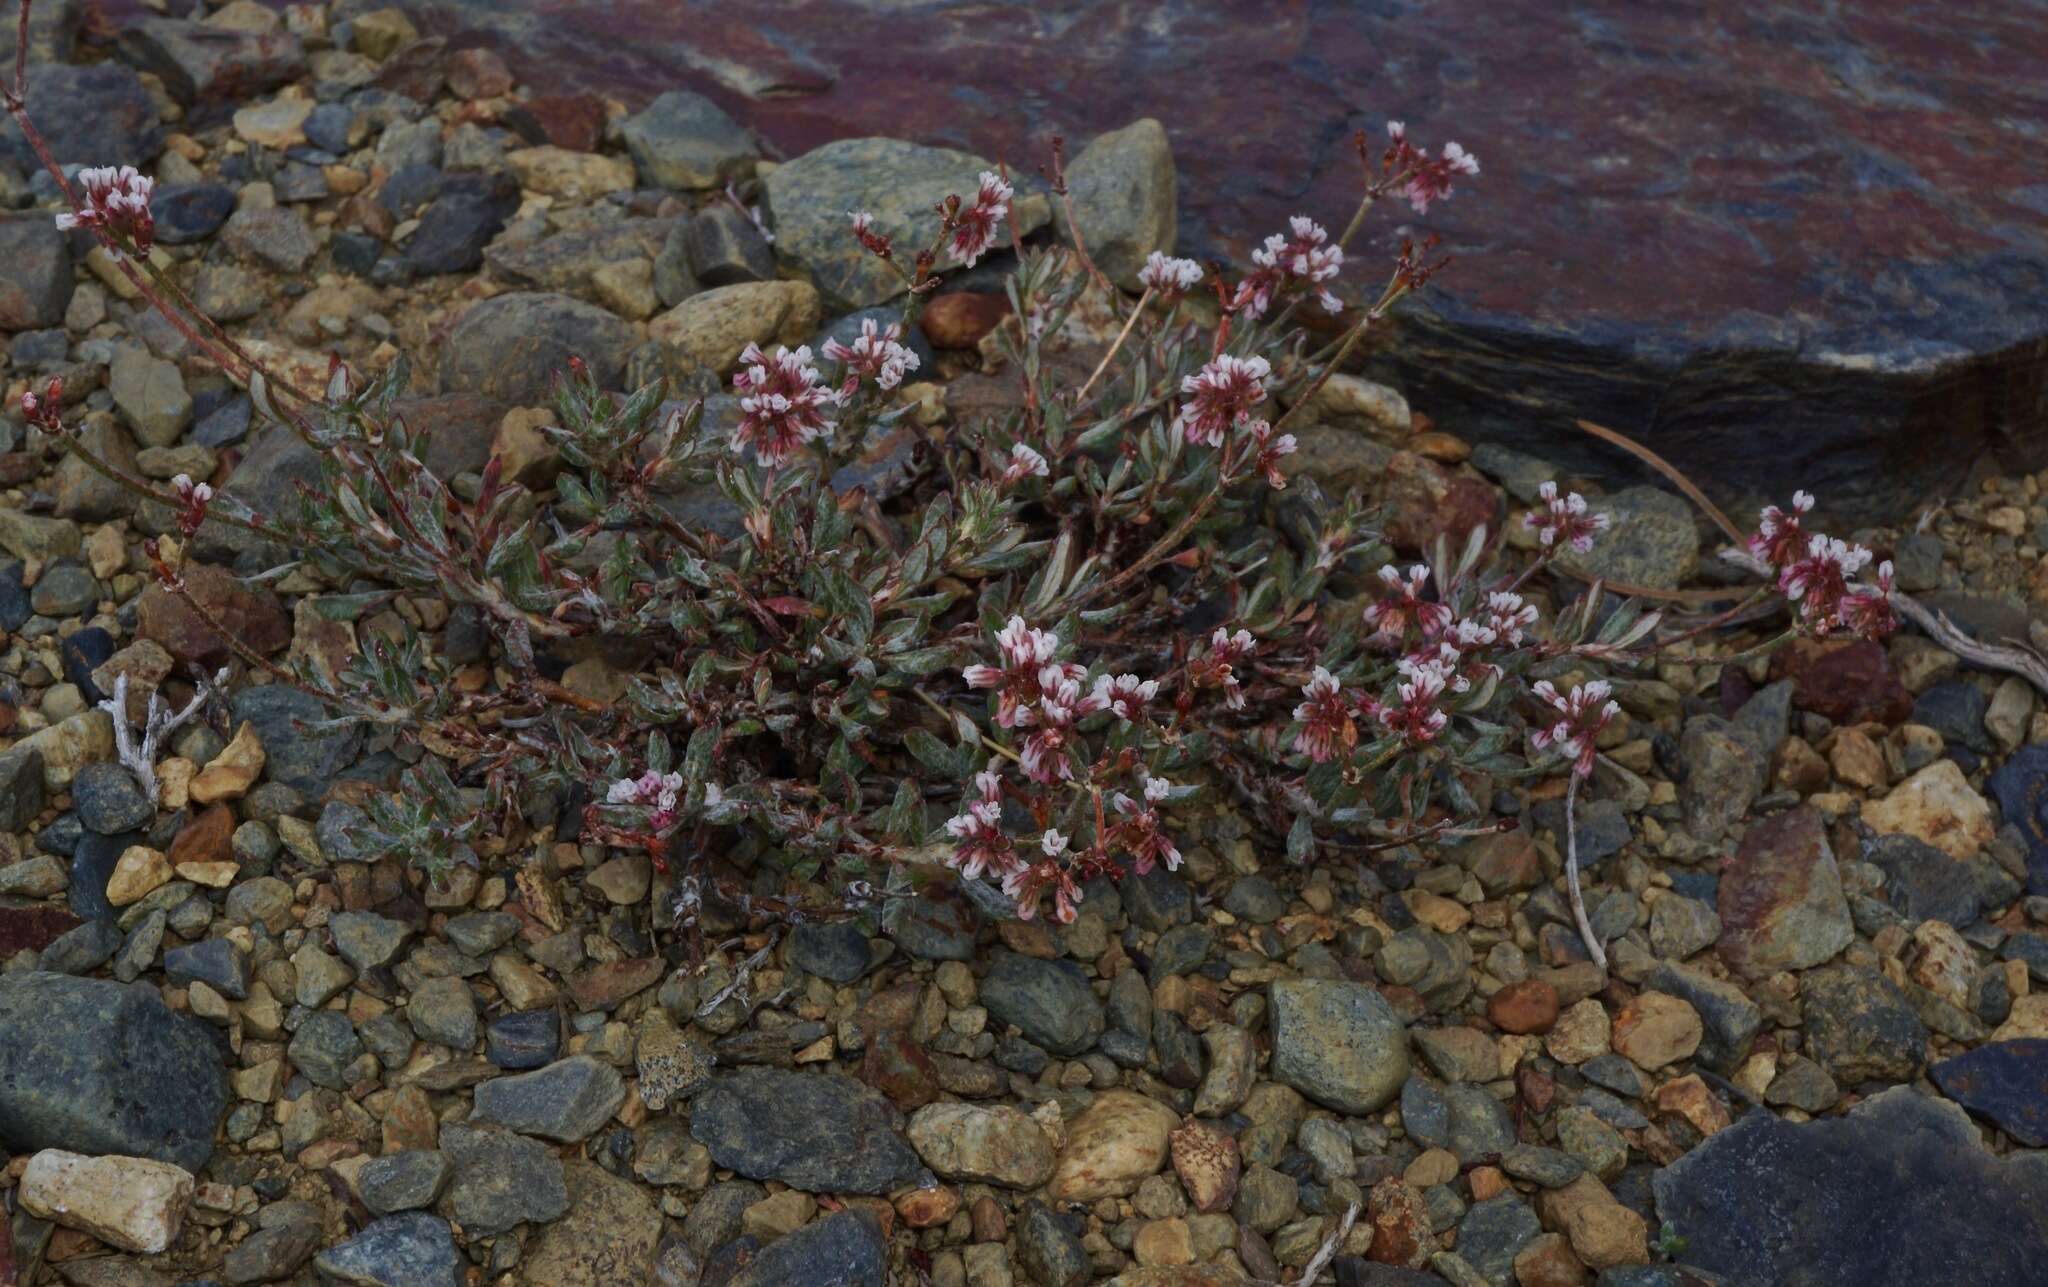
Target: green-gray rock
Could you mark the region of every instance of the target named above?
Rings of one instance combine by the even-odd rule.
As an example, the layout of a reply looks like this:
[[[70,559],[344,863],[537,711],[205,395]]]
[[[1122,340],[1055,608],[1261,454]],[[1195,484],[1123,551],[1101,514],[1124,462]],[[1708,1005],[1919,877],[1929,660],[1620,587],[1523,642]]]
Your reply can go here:
[[[1560,559],[1560,565],[1577,576],[1601,578],[1655,589],[1674,590],[1698,568],[1699,535],[1690,503],[1673,493],[1648,485],[1630,488],[1590,502],[1590,510],[1608,515],[1610,527],[1596,536],[1592,550],[1583,554],[1568,551]]]
[[[714,189],[747,170],[758,150],[750,133],[712,102],[689,91],[673,90],[660,95],[646,109],[622,122],[621,132],[643,179],[660,187],[682,190]]]
[[[1126,289],[1138,289],[1138,273],[1151,252],[1172,253],[1176,235],[1177,174],[1166,132],[1158,120],[1146,118],[1095,138],[1068,167],[1067,180],[1073,219],[1091,258],[1108,277]],[[1073,236],[1063,209],[1055,209],[1064,235]]]
[[[901,293],[901,277],[890,267],[867,253],[849,229],[847,211],[865,211],[874,215],[873,229],[893,239],[904,259],[933,240],[940,222],[933,208],[951,194],[971,203],[978,190],[980,173],[996,166],[972,154],[882,138],[835,140],[776,168],[766,177],[765,190],[782,259],[809,275],[835,313],[882,303]],[[1048,203],[1020,192],[1011,206],[1019,232],[1026,235],[1047,221]],[[941,267],[951,265],[942,254]]]
[[[1395,1098],[1410,1071],[1410,1057],[1406,1030],[1389,1004],[1374,989],[1360,984],[1327,980],[1301,979],[1274,982],[1270,987],[1272,1043],[1271,1069],[1273,1077],[1328,1107],[1355,1114],[1374,1112]]]

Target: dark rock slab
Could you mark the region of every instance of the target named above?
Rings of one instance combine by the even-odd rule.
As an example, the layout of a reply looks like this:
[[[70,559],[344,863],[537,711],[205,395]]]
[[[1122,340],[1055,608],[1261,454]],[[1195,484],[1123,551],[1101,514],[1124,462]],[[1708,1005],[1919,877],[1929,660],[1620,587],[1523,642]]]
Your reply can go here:
[[[200,22],[165,18],[145,18],[122,31],[119,42],[122,54],[138,68],[158,74],[173,97],[183,105],[216,106],[253,98],[292,80],[305,70],[304,50],[297,37],[283,31],[260,33],[239,31]]]
[[[844,1210],[804,1226],[772,1242],[726,1283],[728,1287],[772,1287],[800,1283],[810,1287],[884,1287],[888,1260],[887,1245],[875,1216],[871,1212]]]
[[[2004,821],[2017,827],[2028,845],[2027,860],[2028,867],[2027,892],[2037,895],[2048,894],[2048,745],[2032,744],[2019,749],[1987,779],[1987,784],[2002,813]]]
[[[509,1131],[480,1128],[465,1124],[452,1124],[442,1130],[439,1142],[453,1168],[454,1182],[448,1198],[454,1216],[471,1234],[496,1234],[527,1222],[543,1222],[558,1218],[570,1204],[562,1161],[548,1145]]]
[[[131,165],[146,168],[162,149],[163,132],[155,104],[137,71],[117,61],[73,65],[30,60],[27,99],[31,116],[60,165]],[[11,118],[0,119],[0,153],[26,175],[41,167]],[[13,22],[5,24],[12,35]]]
[[[408,1212],[375,1221],[355,1235],[320,1253],[313,1262],[323,1281],[354,1287],[463,1287],[466,1262],[456,1248],[448,1221],[422,1212]]]
[[[44,215],[0,219],[0,331],[15,331],[54,326],[61,322],[74,284],[71,252],[64,234]]]
[[[518,406],[548,400],[551,379],[567,370],[571,356],[584,360],[601,387],[617,387],[633,337],[629,325],[600,307],[556,293],[512,292],[472,306],[453,327],[442,355],[440,377],[444,390],[473,393]]]
[[[17,1151],[55,1147],[83,1153],[152,1157],[197,1172],[213,1153],[215,1131],[227,1101],[221,1053],[201,1023],[170,1011],[152,989],[28,971],[0,980],[0,1138]]]
[[[1942,851],[1911,835],[1900,834],[1870,837],[1862,842],[1862,858],[1886,873],[1885,900],[1912,925],[1931,918],[1961,928],[1977,920],[1982,902],[1982,885],[1971,868],[1957,862]]]
[[[81,925],[78,917],[59,907],[45,905],[30,907],[0,907],[0,959],[7,959],[22,951],[40,951]]]
[[[245,688],[230,699],[235,720],[252,722],[266,753],[265,777],[271,782],[280,782],[313,797],[324,795],[332,780],[352,763],[364,737],[360,724],[327,727],[334,717],[315,697],[281,683]]]
[[[2048,1167],[2037,1154],[1998,1159],[1978,1146],[1976,1128],[1958,1109],[1900,1086],[1861,1103],[1844,1116],[1794,1125],[1765,1112],[1751,1112],[1663,1170],[1652,1180],[1658,1214],[1687,1238],[1686,1261],[1737,1283],[1854,1283],[1861,1287],[1921,1287],[1929,1283],[1968,1282],[1974,1287],[2029,1287],[2042,1281],[2041,1247],[2048,1244]]]
[[[1845,1087],[1869,1080],[1904,1082],[1916,1077],[1926,1065],[1928,1032],[1898,987],[1884,976],[1863,968],[1844,965],[1817,970],[1805,976],[1802,985],[1802,1009],[1810,1055]]]
[[[1928,1073],[1945,1094],[1972,1111],[1990,1119],[2019,1142],[2033,1149],[2048,1146],[2048,1039],[2024,1039],[1988,1044],[1933,1065]]]
[[[625,1089],[619,1071],[591,1056],[577,1055],[525,1074],[494,1078],[477,1087],[472,1120],[498,1123],[521,1132],[561,1142],[581,1141],[609,1120],[625,1100]]]
[[[748,1068],[716,1079],[692,1101],[691,1135],[709,1148],[716,1162],[754,1180],[774,1179],[806,1191],[880,1194],[919,1180],[926,1171],[901,1134],[901,1115],[879,1093],[847,1077],[769,1068]]]

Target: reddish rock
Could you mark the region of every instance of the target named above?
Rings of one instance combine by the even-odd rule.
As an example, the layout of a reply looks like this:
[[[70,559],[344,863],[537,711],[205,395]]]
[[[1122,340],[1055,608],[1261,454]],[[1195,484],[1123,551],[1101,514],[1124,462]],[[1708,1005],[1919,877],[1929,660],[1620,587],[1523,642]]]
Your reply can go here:
[[[379,87],[430,105],[447,80],[446,39],[439,37],[430,37],[416,41],[393,54],[381,66],[376,82]]]
[[[611,1010],[621,1002],[658,982],[666,971],[666,963],[659,956],[597,964],[577,974],[570,982],[569,992],[581,1011]]]
[[[1482,479],[1459,473],[1415,453],[1402,450],[1389,459],[1378,496],[1389,512],[1383,530],[1388,541],[1401,551],[1426,554],[1440,535],[1449,538],[1454,555],[1474,528],[1484,524],[1491,536],[1501,531],[1501,498],[1494,488]]]
[[[972,349],[1011,313],[1007,296],[999,293],[965,291],[938,295],[930,299],[919,316],[918,324],[934,347],[944,349]]]
[[[1235,1138],[1215,1124],[1201,1119],[1189,1118],[1169,1135],[1169,1142],[1173,1167],[1197,1212],[1211,1214],[1228,1210],[1235,1198],[1240,1176],[1240,1150]]]
[[[233,809],[225,804],[216,804],[189,821],[178,833],[167,852],[167,861],[174,867],[182,863],[231,861],[233,857],[232,838],[238,824]]]
[[[1507,832],[1495,832],[1474,840],[1457,851],[1457,861],[1471,872],[1490,897],[1531,889],[1543,880],[1542,863],[1532,838],[1525,829]]]
[[[1769,671],[1772,680],[1790,678],[1793,682],[1793,705],[1824,716],[1838,724],[1877,722],[1890,726],[1904,722],[1911,715],[1914,699],[1897,677],[1881,644],[1867,640],[1820,641],[1799,639],[1775,652]]]
[[[1724,864],[1718,886],[1717,910],[1722,927],[1717,946],[1718,955],[1737,973],[1755,979],[1783,970],[1803,970],[1829,960],[1853,941],[1854,927],[1821,815],[1809,806],[1802,806],[1752,822],[1735,857]]]
[[[875,1088],[906,1112],[935,1101],[941,1091],[930,1056],[902,1029],[889,1029],[871,1036],[863,1058],[860,1075],[862,1080]]]
[[[504,123],[529,143],[536,145],[547,144],[577,152],[595,152],[603,142],[607,117],[604,103],[593,94],[557,94],[528,99],[504,115]]]
[[[446,67],[448,87],[459,97],[468,100],[498,98],[510,92],[514,84],[512,73],[496,53],[483,47],[458,50],[448,57]]]
[[[291,636],[290,620],[277,596],[266,589],[251,589],[226,569],[206,564],[188,564],[181,575],[192,600],[243,646],[266,657],[288,646]],[[179,662],[213,669],[225,664],[234,654],[227,641],[184,599],[153,582],[143,593],[138,610],[138,636],[158,643]]]
[[[1516,1034],[1529,1034],[1547,1032],[1559,1014],[1559,998],[1554,986],[1541,980],[1529,979],[1503,987],[1488,1000],[1487,1014],[1490,1021],[1504,1032]]]
[[[1525,1245],[1514,1257],[1513,1268],[1517,1287],[1582,1287],[1592,1281],[1591,1274],[1573,1251],[1568,1239],[1561,1232],[1542,1233]]]
[[[1372,1235],[1367,1256],[1375,1262],[1419,1268],[1427,1262],[1435,1247],[1427,1205],[1422,1194],[1399,1178],[1389,1177],[1375,1184],[1368,1197],[1367,1215]]]
[[[54,906],[34,907],[0,907],[0,961],[26,950],[40,951],[60,936],[81,924],[81,920],[70,912]]]

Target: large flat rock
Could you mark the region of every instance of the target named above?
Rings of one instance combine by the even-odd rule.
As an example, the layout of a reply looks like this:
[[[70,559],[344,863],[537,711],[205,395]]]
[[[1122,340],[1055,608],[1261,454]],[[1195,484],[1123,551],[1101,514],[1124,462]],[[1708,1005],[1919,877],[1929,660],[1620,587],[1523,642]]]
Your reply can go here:
[[[1659,1219],[1674,1224],[1687,1241],[1686,1261],[1725,1276],[1729,1284],[1854,1283],[1861,1287],[1920,1287],[1933,1283],[1969,1283],[1976,1287],[2029,1287],[2042,1281],[2041,1249],[2048,1241],[2048,1157],[2034,1152],[1999,1158],[1981,1148],[1977,1129],[1959,1108],[1901,1085],[1863,1102],[1844,1116],[1794,1125],[1763,1111],[1753,1111],[1657,1174],[1653,1183]]]
[[[1459,261],[1404,313],[1404,338],[1380,362],[1448,430],[1529,448],[1569,468],[1619,479],[1636,475],[1628,458],[1571,431],[1580,416],[1639,435],[1731,503],[1808,486],[1842,518],[1903,514],[1915,500],[1953,487],[1976,457],[2001,444],[2043,451],[2048,327],[2048,185],[2039,180],[2037,125],[2048,113],[2048,12],[2037,6],[1766,0],[1750,6],[1493,5],[1467,0],[1428,5],[1095,4],[920,6],[915,41],[875,39],[907,13],[896,0],[759,0],[741,23],[689,22],[666,0],[617,0],[594,25],[540,0],[422,0],[408,9],[431,31],[483,30],[524,79],[544,88],[596,87],[638,106],[671,87],[701,91],[790,158],[835,139],[879,134],[959,149],[1035,174],[1048,135],[1083,141],[1147,115],[1164,121],[1181,168],[1182,254],[1238,256],[1298,210],[1340,227],[1356,200],[1355,130],[1379,143],[1389,116],[1432,145],[1455,138],[1482,159],[1484,176],[1423,216],[1391,211],[1355,249],[1351,288],[1381,281],[1400,226],[1440,233]]]

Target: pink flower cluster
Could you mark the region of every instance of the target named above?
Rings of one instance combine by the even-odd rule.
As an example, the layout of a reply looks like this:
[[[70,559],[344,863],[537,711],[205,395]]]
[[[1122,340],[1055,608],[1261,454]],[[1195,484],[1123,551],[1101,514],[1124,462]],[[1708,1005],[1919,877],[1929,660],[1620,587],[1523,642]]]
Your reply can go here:
[[[1023,864],[1010,839],[1001,828],[1001,780],[995,764],[991,763],[974,778],[980,797],[967,803],[960,814],[948,820],[946,830],[956,843],[950,862],[965,878],[974,879],[988,872],[1003,878]]]
[[[1798,606],[1802,623],[1817,636],[1841,631],[1878,640],[1892,633],[1897,624],[1891,600],[1895,582],[1891,561],[1879,563],[1870,583],[1853,580],[1875,557],[1868,549],[1819,533],[1805,533],[1801,521],[1816,502],[1811,493],[1795,491],[1791,513],[1772,505],[1761,511],[1759,529],[1748,541],[1749,550],[1775,573],[1777,589]]]
[[[194,483],[188,475],[179,473],[170,482],[179,502],[176,520],[181,533],[188,538],[195,534],[203,522],[208,506],[214,495],[214,490],[207,482]]]
[[[1451,196],[1454,180],[1459,176],[1478,176],[1480,168],[1476,158],[1454,141],[1445,143],[1440,156],[1432,158],[1425,149],[1418,149],[1407,140],[1405,124],[1399,121],[1389,121],[1387,127],[1390,143],[1385,160],[1385,166],[1396,174],[1406,174],[1402,192],[1417,214],[1426,214],[1431,202]]]
[[[1567,547],[1579,553],[1590,552],[1596,535],[1611,526],[1609,517],[1606,513],[1589,512],[1585,498],[1576,492],[1561,495],[1556,481],[1546,481],[1541,485],[1539,494],[1544,502],[1543,510],[1533,510],[1524,517],[1525,525],[1536,532],[1540,544],[1546,548]]]
[[[1341,301],[1322,284],[1338,276],[1345,258],[1341,246],[1330,244],[1327,230],[1307,216],[1297,215],[1290,218],[1290,235],[1270,234],[1261,248],[1251,253],[1255,268],[1239,285],[1230,302],[1231,310],[1251,319],[1261,318],[1270,310],[1276,298],[1292,286],[1313,288],[1322,307],[1331,314],[1341,310]]]
[[[963,205],[950,221],[949,251],[953,258],[964,267],[971,267],[994,246],[1003,223],[1008,217],[1013,188],[996,173],[985,171],[980,174],[980,185],[975,201],[970,205]]]
[[[741,367],[733,377],[733,386],[740,395],[741,417],[733,432],[732,445],[737,453],[752,447],[761,466],[779,468],[802,446],[830,432],[832,425],[825,412],[839,401],[839,393],[820,383],[820,373],[812,364],[812,351],[805,345],[793,351],[779,345],[774,359],[767,358],[757,344],[750,343],[740,356]]]
[[[1442,632],[1451,624],[1454,614],[1448,605],[1424,599],[1422,595],[1431,573],[1424,564],[1410,566],[1405,575],[1391,563],[1379,568],[1378,575],[1387,589],[1383,596],[1363,610],[1363,624],[1377,635],[1396,637],[1403,636],[1411,622],[1417,626],[1424,637],[1433,637]]]
[[[1348,752],[1356,743],[1357,732],[1352,707],[1343,699],[1341,684],[1327,669],[1318,664],[1302,690],[1304,700],[1296,706],[1292,717],[1302,726],[1293,743],[1293,749],[1316,763],[1328,762],[1341,750]]]
[[[607,803],[645,806],[652,810],[650,822],[657,832],[674,824],[685,781],[680,772],[661,774],[651,770],[638,777],[621,779],[609,784]]]
[[[1227,709],[1240,710],[1247,705],[1238,671],[1256,649],[1254,637],[1246,630],[1240,629],[1233,633],[1223,627],[1218,627],[1213,634],[1207,651],[1188,660],[1189,682],[1195,688],[1221,688]]]
[[[1140,283],[1144,288],[1169,298],[1176,298],[1194,287],[1202,278],[1203,270],[1195,260],[1181,258],[1173,258],[1155,250],[1150,253],[1138,275]]]
[[[66,231],[79,227],[97,227],[116,238],[126,237],[137,254],[146,258],[153,247],[154,223],[150,205],[155,181],[126,165],[82,169],[76,176],[79,209],[58,214],[55,218],[56,226]]]
[[[901,343],[904,331],[900,321],[880,326],[873,317],[862,320],[862,332],[850,345],[829,339],[823,346],[823,357],[845,364],[846,378],[840,392],[841,398],[851,396],[857,389],[861,379],[872,379],[880,390],[897,388],[907,372],[916,370],[921,364],[917,354]]]
[[[1267,396],[1263,381],[1271,375],[1271,364],[1261,356],[1242,358],[1223,353],[1204,366],[1199,373],[1183,377],[1182,392],[1188,396],[1176,415],[1175,426],[1191,444],[1221,447],[1230,429],[1251,422],[1251,409]]]
[[[1531,732],[1531,743],[1539,752],[1556,746],[1571,758],[1573,774],[1582,777],[1591,774],[1597,753],[1596,738],[1620,710],[1618,703],[1609,699],[1611,688],[1605,680],[1595,680],[1574,687],[1569,695],[1560,693],[1550,681],[1544,679],[1533,686],[1534,694],[1554,708],[1558,717],[1551,723]]]
[[[888,236],[876,230],[873,225],[874,217],[869,211],[848,212],[852,231],[865,250],[883,260],[892,258],[892,246]]]

